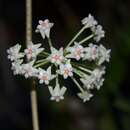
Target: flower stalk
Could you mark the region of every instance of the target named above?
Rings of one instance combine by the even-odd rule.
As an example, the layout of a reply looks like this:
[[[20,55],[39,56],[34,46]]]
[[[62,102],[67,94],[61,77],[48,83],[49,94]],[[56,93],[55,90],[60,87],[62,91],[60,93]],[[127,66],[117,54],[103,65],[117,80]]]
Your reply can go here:
[[[70,45],[71,47],[71,45],[79,36],[79,35],[87,28],[83,27],[81,29],[72,39],[67,45],[64,51],[66,51],[66,50]]]
[[[39,130],[38,114],[37,105],[37,98],[36,87],[35,80],[31,80],[32,83],[31,84],[30,96],[31,104],[32,114],[32,118],[33,130]],[[29,43],[32,39],[32,0],[26,0],[26,45],[27,47]]]
[[[46,60],[44,60],[39,63],[33,66],[36,67],[34,68],[40,67],[48,63],[50,61]]]
[[[78,66],[73,64],[76,68],[86,72],[90,74],[92,73],[92,71],[86,68]]]
[[[72,77],[71,79],[73,80],[73,81],[77,86],[81,92],[84,92],[83,88],[82,88],[76,79]]]
[[[94,34],[91,34],[91,35],[85,38],[81,41],[78,43],[81,44],[89,40],[94,37]]]
[[[51,49],[52,46],[52,43],[50,38],[48,38],[48,42]]]
[[[32,116],[33,126],[33,130],[39,130],[39,126],[38,113],[38,109],[37,105],[38,107],[37,99],[36,86],[35,80],[32,80],[31,88],[30,95],[31,102]]]

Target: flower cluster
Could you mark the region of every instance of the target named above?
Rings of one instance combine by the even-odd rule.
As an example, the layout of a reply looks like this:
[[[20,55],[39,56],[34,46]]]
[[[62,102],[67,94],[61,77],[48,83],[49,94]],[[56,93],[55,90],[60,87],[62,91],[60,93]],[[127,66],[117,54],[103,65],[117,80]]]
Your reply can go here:
[[[45,21],[39,20],[39,24],[37,27],[36,32],[40,33],[43,39],[47,38],[49,47],[50,48],[50,52],[45,51],[45,49],[43,48],[41,43],[35,44],[33,44],[31,40],[26,49],[22,52],[20,52],[21,46],[20,44],[17,44],[7,50],[8,55],[8,59],[10,59],[12,63],[12,68],[14,75],[22,75],[26,77],[24,78],[28,78],[33,77],[33,78],[38,80],[40,84],[45,84],[48,88],[49,91],[51,95],[51,100],[55,100],[57,102],[64,99],[64,95],[67,89],[65,86],[61,86],[61,82],[60,79],[62,78],[65,80],[69,78],[75,83],[80,92],[76,95],[80,98],[85,102],[89,100],[93,95],[91,89],[95,89],[99,90],[102,85],[104,80],[103,76],[105,73],[105,69],[104,62],[109,62],[111,49],[107,49],[102,45],[96,45],[95,43],[99,42],[101,38],[105,37],[104,36],[104,32],[101,25],[98,25],[97,21],[94,18],[94,17],[89,14],[88,17],[84,18],[81,22],[83,26],[79,32],[75,35],[71,41],[67,44],[66,48],[61,47],[60,49],[56,49],[53,45],[50,38],[50,31],[54,24],[55,23],[50,23],[48,19],[44,20]],[[75,40],[80,36],[82,32],[86,30],[86,29],[90,29],[91,34],[80,41]],[[26,56],[28,62],[24,61]],[[55,83],[54,87],[52,84],[54,84],[53,81],[53,79]]]

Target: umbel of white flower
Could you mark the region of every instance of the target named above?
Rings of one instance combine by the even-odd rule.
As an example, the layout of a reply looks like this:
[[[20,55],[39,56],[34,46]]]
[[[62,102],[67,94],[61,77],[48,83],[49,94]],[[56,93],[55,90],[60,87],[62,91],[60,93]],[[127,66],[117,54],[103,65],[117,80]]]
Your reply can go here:
[[[109,62],[111,49],[106,49],[103,45],[95,44],[98,42],[106,35],[101,25],[98,25],[98,23],[90,13],[87,18],[86,16],[81,22],[83,26],[79,32],[75,35],[65,48],[61,47],[58,49],[55,48],[51,41],[50,34],[51,29],[55,23],[52,23],[47,19],[43,21],[39,19],[39,24],[36,29],[36,32],[40,33],[43,39],[47,38],[48,44],[50,51],[44,50],[44,44],[41,43],[35,44],[31,41],[30,42],[23,52],[21,52],[21,45],[17,44],[7,50],[8,58],[11,62],[12,68],[14,75],[22,75],[26,78],[32,78],[38,80],[40,84],[45,84],[42,86],[47,86],[49,91],[51,95],[50,99],[58,102],[64,99],[64,95],[69,85],[65,87],[61,82],[61,79],[65,81],[71,79],[76,86],[79,91],[77,95],[80,98],[85,102],[89,100],[93,95],[91,92],[92,89],[96,89],[99,90],[105,80],[104,76],[105,72],[105,67],[104,63]],[[80,41],[76,39],[86,30],[90,30],[90,34]]]

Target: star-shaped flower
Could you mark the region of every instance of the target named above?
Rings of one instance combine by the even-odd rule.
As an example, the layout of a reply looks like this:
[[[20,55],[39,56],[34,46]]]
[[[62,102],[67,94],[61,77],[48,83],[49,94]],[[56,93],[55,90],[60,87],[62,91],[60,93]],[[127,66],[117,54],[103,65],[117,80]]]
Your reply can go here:
[[[28,60],[38,57],[36,56],[44,50],[44,48],[40,48],[41,44],[34,44],[31,42],[30,42],[27,47],[28,48],[24,50],[24,51],[26,55]]]
[[[97,25],[99,26],[93,26],[91,29],[95,36],[94,35],[94,40],[97,42],[99,42],[101,38],[102,38],[106,35],[105,34],[104,30],[103,30],[101,25]]]
[[[86,17],[81,21],[82,23],[86,28],[95,26],[96,24],[97,26],[97,22],[91,14],[89,14],[88,17]]]
[[[34,61],[24,64],[21,65],[22,69],[22,73],[25,77],[26,78],[33,77],[37,77],[38,71],[37,69],[33,67]]]
[[[108,49],[108,50],[102,45],[100,45],[99,48],[99,56],[98,65],[102,65],[101,64],[105,62],[103,61],[105,61],[109,62],[111,49]]]
[[[51,47],[51,54],[48,58],[51,62],[52,63],[56,64],[54,65],[59,65],[63,62],[64,58],[63,53],[63,48],[61,48],[58,50],[53,47]]]
[[[64,96],[63,96],[66,91],[67,88],[63,86],[60,90],[60,88],[59,84],[56,84],[55,88],[54,89],[50,86],[48,87],[51,95],[51,98],[49,99],[54,100],[57,102],[59,102],[59,101],[64,99]]]
[[[71,63],[70,65],[70,61],[69,61],[65,64],[61,64],[60,67],[60,71],[59,72],[62,76],[63,74],[64,79],[67,79],[69,75],[70,77],[73,76],[73,69]]]
[[[39,76],[38,74],[39,82],[40,84],[45,83],[45,84],[49,84],[49,81],[53,79],[54,77],[55,79],[55,75],[52,75],[51,72],[51,67],[50,65],[46,71],[40,68],[39,71]]]
[[[78,93],[79,99],[80,97],[83,101],[84,102],[89,101],[92,96],[93,98],[93,95],[87,91],[83,91],[85,92]]]
[[[10,61],[14,61],[18,60],[18,59],[23,57],[24,55],[24,54],[19,52],[21,48],[21,45],[17,44],[16,45],[12,47],[7,50],[8,55],[8,59],[12,60]]]
[[[65,56],[68,58],[73,58],[77,60],[79,60],[84,57],[84,49],[82,45],[79,45],[76,41],[74,44],[76,45],[73,46],[68,48],[67,51],[71,53]]]
[[[12,62],[12,67],[11,68],[13,71],[14,75],[21,74],[22,74],[22,69],[21,65],[23,61],[24,60],[18,60],[14,62]]]
[[[97,59],[99,57],[99,53],[98,46],[91,43],[90,42],[89,47],[87,47],[83,50],[85,50],[85,54],[83,60],[87,60],[86,59],[90,61],[93,60]]]
[[[39,20],[39,25],[37,27],[36,32],[40,32],[44,40],[45,36],[48,38],[50,37],[50,29],[53,27],[54,23],[50,23],[48,19],[43,20],[45,21]]]
[[[84,88],[90,89],[97,88],[99,90],[102,85],[103,85],[104,80],[105,79],[101,77],[105,74],[105,68],[103,67],[101,68],[96,68],[96,69],[92,71],[91,75],[85,75],[83,76],[85,77],[80,79],[84,85]]]

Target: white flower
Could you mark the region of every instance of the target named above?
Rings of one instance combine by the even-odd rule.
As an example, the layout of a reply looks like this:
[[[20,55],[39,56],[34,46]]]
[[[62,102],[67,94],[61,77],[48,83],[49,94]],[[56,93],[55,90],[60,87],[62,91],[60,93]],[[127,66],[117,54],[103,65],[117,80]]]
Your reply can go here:
[[[59,101],[64,99],[64,96],[63,96],[66,91],[67,88],[63,86],[60,90],[59,84],[57,84],[54,89],[50,86],[48,87],[51,95],[51,98],[49,99],[54,100],[57,102],[59,102]]]
[[[21,45],[17,44],[16,45],[12,47],[7,50],[8,55],[8,59],[12,60],[10,61],[14,61],[18,60],[18,59],[23,57],[24,56],[21,52],[20,54],[19,52],[21,48]]]
[[[53,27],[54,23],[50,23],[48,19],[43,20],[45,21],[39,20],[39,25],[37,27],[36,32],[40,32],[44,40],[45,36],[48,38],[50,37],[50,29]]]
[[[105,79],[103,78],[101,78],[99,79],[94,82],[95,87],[96,85],[97,90],[99,90],[101,86],[102,86]]]
[[[81,78],[80,80],[81,80],[84,86],[84,88],[91,89],[93,89],[95,87],[94,82],[96,81],[96,77],[87,75],[85,75],[85,78]]]
[[[93,70],[91,75],[85,75],[84,78],[82,78],[80,79],[84,85],[84,88],[90,89],[97,88],[99,90],[102,85],[103,85],[104,80],[105,79],[101,77],[105,74],[105,67],[101,67],[103,68],[96,68],[94,71]]]
[[[65,64],[61,64],[60,67],[60,74],[63,75],[64,79],[68,78],[69,75],[70,77],[73,76],[73,69],[70,63],[70,61],[69,61]]]
[[[63,52],[63,48],[61,48],[58,50],[52,47],[51,48],[51,55],[47,58],[52,62],[50,63],[54,63],[56,65],[60,65],[64,59]]]
[[[99,90],[101,86],[102,86],[105,79],[104,80],[103,76],[105,73],[105,67],[100,67],[102,68],[98,68],[93,71],[91,75],[92,78],[93,76],[93,81],[91,85],[92,88],[94,88],[94,87],[98,89],[96,90]]]
[[[22,69],[21,64],[23,61],[22,60],[18,60],[14,62],[12,62],[12,67],[11,68],[13,71],[14,75],[21,74],[22,73]]]
[[[39,76],[38,74],[39,82],[40,84],[45,83],[45,84],[49,84],[49,81],[53,79],[54,77],[55,79],[55,75],[52,75],[51,72],[51,67],[50,65],[46,71],[40,68],[39,71]]]
[[[108,49],[108,50],[102,45],[100,45],[99,48],[99,55],[100,59],[99,57],[98,65],[100,65],[105,61],[109,62],[111,49]]]
[[[83,25],[87,28],[88,27],[92,27],[98,24],[97,23],[97,22],[91,14],[89,14],[88,17],[86,17],[81,21]]]
[[[30,62],[26,64],[22,64],[21,68],[22,66],[22,73],[25,77],[26,78],[33,77],[37,77],[38,71],[37,69],[33,67],[34,61]]]
[[[89,47],[87,47],[83,50],[85,50],[85,54],[83,60],[87,60],[86,59],[90,61],[93,60],[97,59],[99,56],[98,46],[91,43],[90,42]]]
[[[93,70],[92,75],[93,75],[99,79],[103,76],[102,75],[106,74],[105,73],[105,69],[107,69],[103,66],[98,68],[97,68]]]
[[[89,47],[84,48],[85,52],[83,59],[83,60],[87,60],[86,59],[90,61],[93,60],[99,61],[98,62],[97,64],[100,65],[106,61],[109,62],[110,57],[110,53],[111,51],[109,48],[108,50],[102,45],[98,46],[91,43],[90,42]]]
[[[70,47],[66,50],[71,53],[65,56],[68,58],[73,58],[77,60],[81,60],[79,59],[84,57],[84,50],[83,46],[79,45],[76,41],[74,44],[76,44],[72,47]]]
[[[95,26],[91,28],[91,29],[95,36],[94,35],[94,40],[97,42],[99,42],[101,38],[102,38],[106,35],[105,34],[104,30],[103,30],[101,25],[97,25],[99,26]]]
[[[83,101],[84,102],[89,101],[92,96],[93,98],[93,95],[87,91],[83,91],[85,92],[78,93],[79,99],[80,97]]]
[[[29,61],[31,58],[37,58],[35,57],[45,49],[43,48],[38,48],[42,45],[40,44],[34,44],[31,42],[30,42],[27,47],[28,48],[24,50],[25,53]]]

